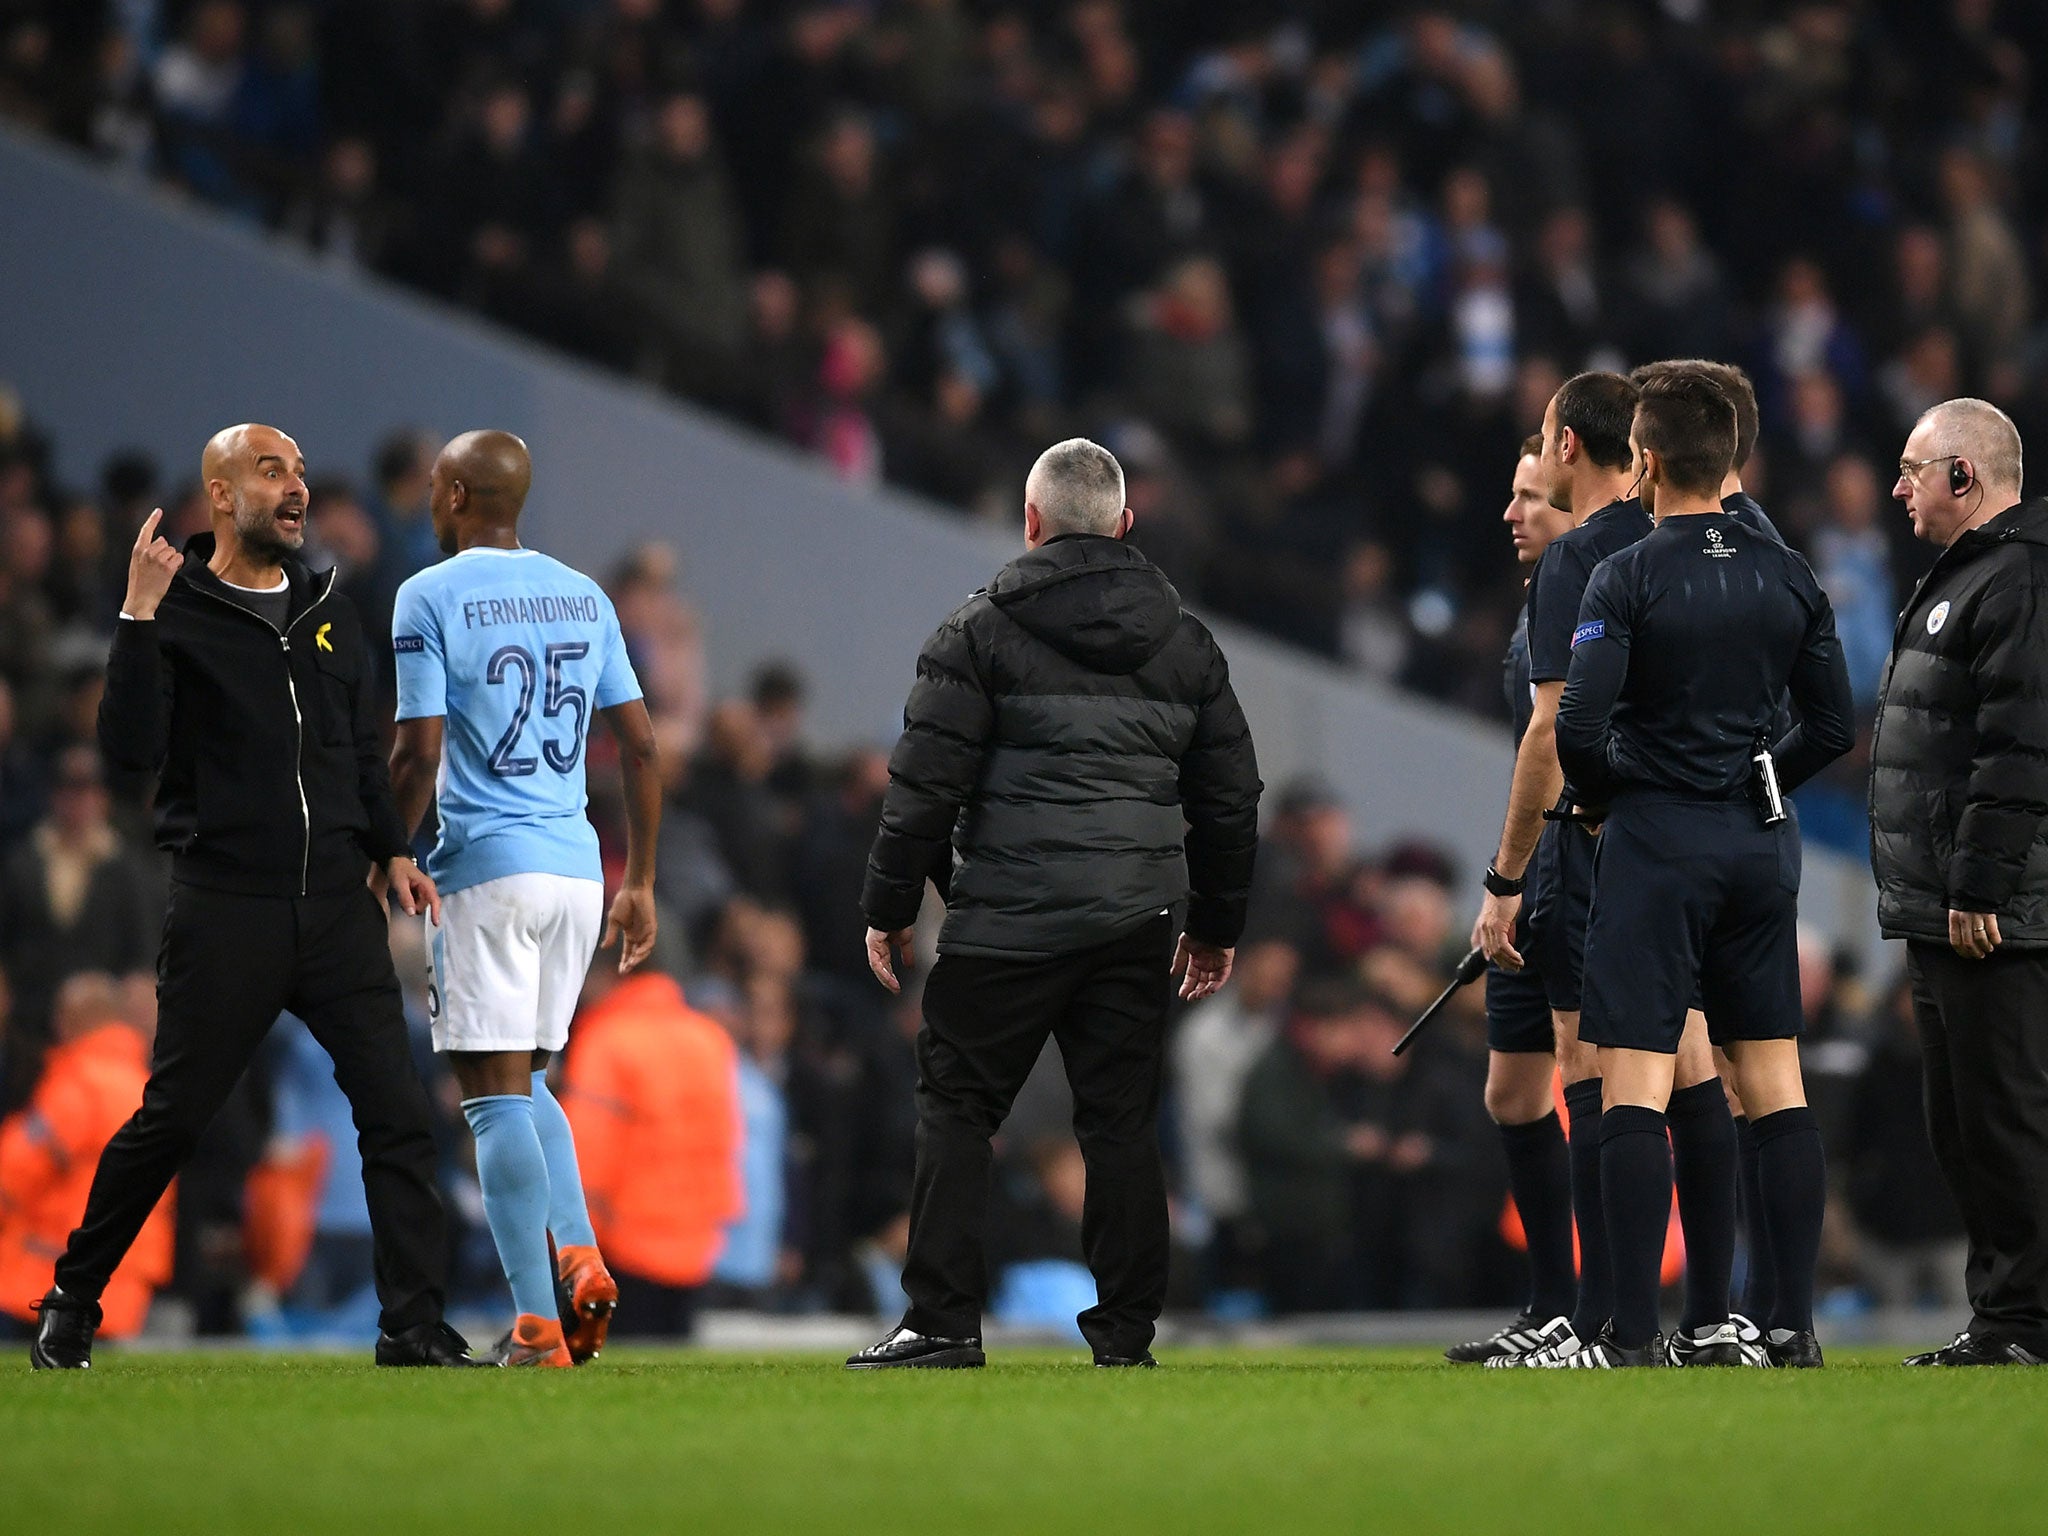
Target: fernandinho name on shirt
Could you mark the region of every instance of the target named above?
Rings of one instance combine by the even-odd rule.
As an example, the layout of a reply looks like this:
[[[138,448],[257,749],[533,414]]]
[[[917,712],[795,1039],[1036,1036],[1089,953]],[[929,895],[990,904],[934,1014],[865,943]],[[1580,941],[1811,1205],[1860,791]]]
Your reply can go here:
[[[479,629],[501,625],[567,622],[598,623],[601,611],[598,598],[591,594],[533,595],[465,600],[461,609],[465,629]]]

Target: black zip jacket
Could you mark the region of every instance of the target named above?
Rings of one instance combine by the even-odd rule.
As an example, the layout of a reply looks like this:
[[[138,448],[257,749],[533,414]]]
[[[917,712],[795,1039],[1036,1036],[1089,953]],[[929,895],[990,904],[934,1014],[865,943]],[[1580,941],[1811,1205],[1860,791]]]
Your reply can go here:
[[[1014,560],[938,629],[920,655],[861,901],[870,925],[893,932],[913,923],[929,876],[949,903],[940,952],[1001,957],[1042,957],[1074,952],[1115,939],[1190,896],[1185,930],[1198,941],[1234,946],[1243,927],[1255,852],[1259,780],[1252,742],[1221,652],[1204,625],[1182,610],[1176,590],[1136,548],[1112,538],[1070,534]]]
[[[1946,943],[1948,910],[1996,913],[2004,946],[2048,949],[2048,622],[2048,499],[2036,499],[2009,510],[1960,537],[1942,553],[1907,602],[1896,627],[1873,730],[1870,793],[1871,851],[1884,935]]]
[[[333,572],[314,574],[296,559],[284,562],[291,600],[283,632],[240,604],[207,566],[215,544],[210,532],[187,542],[184,562],[151,621],[121,620],[110,655],[97,732],[108,760],[131,771],[160,773],[154,804],[157,844],[173,855],[173,878],[188,885],[245,894],[290,897],[334,892],[364,881],[370,860],[382,863],[410,850],[391,790],[373,709],[372,671],[359,618],[347,599],[333,592]]]

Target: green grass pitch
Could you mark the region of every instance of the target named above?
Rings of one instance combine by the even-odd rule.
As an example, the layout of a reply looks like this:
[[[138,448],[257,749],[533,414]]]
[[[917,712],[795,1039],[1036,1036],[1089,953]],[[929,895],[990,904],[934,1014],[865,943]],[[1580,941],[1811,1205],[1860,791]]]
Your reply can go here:
[[[999,1355],[984,1372],[849,1373],[818,1358],[755,1360],[619,1348],[578,1372],[376,1372],[366,1361],[215,1354],[104,1357],[89,1375],[28,1373],[24,1359],[0,1379],[0,1530],[25,1533],[367,1533],[862,1532],[1266,1532],[1677,1533],[2048,1531],[2048,1370],[1903,1371],[1895,1353],[1839,1353],[1826,1372],[1501,1373],[1446,1366],[1419,1351],[1169,1352],[1158,1372],[1099,1372],[1073,1357],[1040,1352]]]

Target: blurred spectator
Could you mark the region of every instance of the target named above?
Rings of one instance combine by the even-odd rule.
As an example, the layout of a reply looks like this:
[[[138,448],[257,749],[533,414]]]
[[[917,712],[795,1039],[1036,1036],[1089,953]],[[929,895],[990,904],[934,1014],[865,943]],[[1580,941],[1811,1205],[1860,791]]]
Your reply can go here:
[[[285,1171],[287,1183],[301,1183],[309,1208],[303,1216],[309,1230],[305,1250],[284,1299],[310,1330],[353,1324],[355,1333],[375,1326],[373,1240],[351,1110],[335,1079],[333,1063],[301,1020],[286,1014],[264,1046],[272,1061],[270,1135],[260,1166]]]
[[[1730,329],[1727,294],[1719,262],[1701,243],[1696,218],[1680,201],[1661,197],[1651,204],[1644,218],[1643,245],[1626,265],[1629,313],[1626,323],[1628,350],[1633,357],[1686,356],[1724,358]]]
[[[1922,1125],[1922,1060],[1909,986],[1901,983],[1877,1016],[1878,1033],[1853,1087],[1841,1159],[1849,1204],[1862,1240],[1857,1254],[1861,1281],[1879,1305],[1901,1307],[1933,1303],[1950,1308],[1964,1307],[1965,1243],[1961,1219],[1926,1138]]]
[[[859,111],[842,111],[824,126],[789,196],[780,251],[785,264],[802,280],[814,282],[830,279],[842,284],[860,311],[871,314],[880,308],[894,264],[894,218],[879,163],[874,125]]]
[[[247,193],[237,182],[227,130],[246,67],[244,52],[247,16],[238,0],[203,0],[189,12],[183,33],[159,56],[154,75],[154,100],[167,129],[166,149],[180,178],[208,200],[253,211]]]
[[[1241,943],[1232,980],[1224,991],[1191,1007],[1182,1017],[1172,1042],[1171,1063],[1186,1190],[1213,1226],[1212,1251],[1217,1257],[1217,1278],[1227,1283],[1243,1283],[1242,1263],[1252,1244],[1243,1224],[1251,1209],[1246,1173],[1239,1146],[1240,1114],[1246,1078],[1277,1038],[1300,967],[1299,951],[1283,938],[1254,936]]]
[[[124,847],[109,819],[109,800],[96,747],[70,746],[57,758],[49,796],[49,814],[0,866],[0,960],[13,984],[14,1006],[1,1099],[9,1108],[25,1100],[43,1050],[51,1038],[52,1012],[66,978],[82,971],[120,975],[148,967],[156,952],[162,908],[160,883],[138,857]]]
[[[2005,214],[1997,205],[1986,168],[1978,157],[1963,147],[1949,148],[1940,161],[1940,191],[1947,214],[1949,295],[1974,366],[1984,369],[2011,361],[2031,314],[2031,283],[2021,242]]]
[[[615,1333],[688,1337],[694,1329],[698,1292],[711,1275],[728,1225],[743,1212],[739,1153],[742,1124],[733,1041],[715,1021],[689,1007],[674,980],[651,971],[620,979],[608,959],[600,956],[591,971],[564,1073],[564,1104],[574,1129],[585,1188],[601,1251],[621,1290]]]
[[[688,394],[713,395],[721,377],[731,374],[745,339],[744,231],[714,141],[710,111],[702,95],[678,91],[662,99],[653,118],[651,140],[620,170],[615,193],[615,243],[620,285],[638,313],[656,334],[667,379]]]
[[[1885,661],[1889,656],[1897,608],[1890,563],[1890,542],[1877,520],[1887,505],[1880,482],[1866,459],[1843,454],[1829,466],[1826,482],[1826,519],[1812,543],[1814,572],[1832,604],[1856,702],[1865,713],[1874,710]]]
[[[1148,419],[1193,452],[1227,450],[1246,442],[1252,429],[1249,362],[1242,334],[1236,329],[1226,277],[1220,264],[1207,257],[1194,257],[1173,266],[1158,289],[1142,298],[1134,316],[1129,371],[1135,403]]]
[[[406,577],[438,561],[442,556],[433,531],[429,507],[431,465],[439,447],[417,430],[402,430],[387,436],[377,450],[374,468],[376,492],[368,507],[375,521],[387,569],[386,579],[394,592]]]
[[[1327,987],[1305,992],[1296,1004],[1293,1018],[1252,1067],[1243,1085],[1237,1129],[1255,1230],[1262,1289],[1272,1309],[1280,1313],[1331,1311],[1353,1305],[1357,1294],[1349,1181],[1353,1164],[1368,1151],[1383,1150],[1383,1137],[1375,1133],[1355,1137],[1337,1107],[1337,1079],[1357,1064],[1358,1043],[1350,1018],[1358,1003],[1354,996]]]
[[[0,676],[0,860],[4,860],[22,837],[34,826],[43,813],[47,785],[42,760],[23,742],[18,731],[13,688],[4,676]]]
[[[334,139],[321,158],[317,180],[300,192],[287,208],[282,227],[338,268],[378,269],[385,265],[399,241],[401,214],[381,186],[375,145],[366,137],[350,135]]]
[[[683,803],[713,829],[724,861],[743,893],[765,902],[780,901],[787,891],[789,838],[794,829],[788,825],[769,781],[775,766],[774,746],[754,703],[737,699],[718,704],[711,712],[705,750],[693,766],[683,790]]]
[[[840,982],[850,996],[877,1009],[883,1001],[868,989],[871,982],[862,929],[844,919],[848,902],[858,903],[888,781],[888,755],[878,749],[863,749],[848,756],[827,788],[810,802],[792,854],[792,888],[812,966]]]
[[[32,1100],[0,1124],[0,1309],[25,1331],[34,1320],[28,1304],[48,1290],[56,1259],[84,1213],[88,1190],[102,1149],[140,1105],[155,1027],[154,997],[145,974],[139,985],[119,986],[110,974],[81,970],[65,980],[56,997],[53,1048]],[[154,1292],[171,1278],[174,1190],[165,1194],[100,1298],[104,1316],[99,1332],[106,1337],[127,1338],[141,1331]]]
[[[771,1074],[773,1060],[765,1065],[755,1057],[754,1031],[741,1024],[747,1036],[737,1054],[737,1100],[741,1127],[736,1150],[742,1206],[738,1217],[727,1226],[712,1277],[720,1286],[732,1288],[748,1299],[762,1301],[785,1276],[783,1260],[789,1130],[789,1111],[780,1085]]]

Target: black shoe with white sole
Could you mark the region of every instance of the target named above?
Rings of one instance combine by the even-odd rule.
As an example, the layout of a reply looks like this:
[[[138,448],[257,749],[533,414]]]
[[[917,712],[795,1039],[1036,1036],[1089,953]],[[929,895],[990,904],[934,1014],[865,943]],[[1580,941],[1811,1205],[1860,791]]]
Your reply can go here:
[[[847,1359],[846,1367],[851,1369],[918,1368],[958,1369],[983,1367],[987,1361],[979,1338],[947,1338],[922,1335],[900,1325],[883,1339]]]
[[[1569,1318],[1557,1317],[1538,1330],[1534,1347],[1519,1353],[1495,1355],[1481,1362],[1485,1369],[1529,1368],[1536,1369],[1557,1369],[1568,1368],[1573,1357],[1589,1345],[1575,1333]]]
[[[1603,1331],[1595,1341],[1570,1357],[1566,1369],[1667,1368],[1669,1364],[1664,1336],[1655,1333],[1642,1347],[1624,1348],[1614,1341],[1611,1329]]]
[[[102,1310],[98,1303],[70,1297],[54,1286],[32,1307],[38,1313],[38,1328],[30,1346],[31,1369],[86,1369],[90,1367],[94,1334],[102,1319]]]
[[[1763,1367],[1767,1363],[1764,1349],[1758,1345],[1744,1345],[1739,1325],[1732,1319],[1724,1323],[1690,1330],[1678,1329],[1668,1336],[1666,1348],[1667,1363],[1673,1367]]]
[[[1149,1351],[1141,1351],[1135,1356],[1098,1354],[1094,1356],[1094,1365],[1098,1368],[1156,1368],[1158,1363]]]
[[[1561,1319],[1541,1320],[1533,1314],[1525,1312],[1504,1328],[1485,1338],[1452,1346],[1444,1351],[1445,1358],[1452,1363],[1486,1364],[1499,1357],[1515,1357],[1531,1353],[1552,1341],[1552,1330]]]

